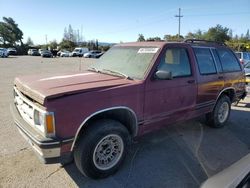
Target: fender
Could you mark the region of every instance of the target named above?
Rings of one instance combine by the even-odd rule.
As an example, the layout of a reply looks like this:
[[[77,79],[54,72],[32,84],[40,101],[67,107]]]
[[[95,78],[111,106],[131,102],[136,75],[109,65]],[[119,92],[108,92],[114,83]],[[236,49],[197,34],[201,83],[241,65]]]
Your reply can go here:
[[[118,107],[114,107],[103,109],[92,114],[85,119],[81,124],[77,130],[76,135],[75,135],[73,143],[71,147],[71,151],[73,151],[73,149],[79,134],[81,130],[90,119],[95,116],[99,114],[113,110],[118,110],[120,109],[127,110],[133,115],[135,122],[133,126],[133,136],[135,137],[138,133],[138,121],[137,117],[135,113],[131,108],[124,106],[116,106]]]

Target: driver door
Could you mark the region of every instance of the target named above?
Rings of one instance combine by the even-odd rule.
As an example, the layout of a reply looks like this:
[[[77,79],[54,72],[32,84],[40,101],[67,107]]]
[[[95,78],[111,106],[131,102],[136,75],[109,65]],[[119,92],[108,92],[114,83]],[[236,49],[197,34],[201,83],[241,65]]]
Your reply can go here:
[[[197,91],[197,86],[195,77],[193,73],[195,72],[194,67],[190,58],[191,57],[191,50],[186,47],[176,47],[167,47],[163,52],[158,66],[154,73],[158,70],[162,70],[167,71],[172,73],[172,79],[164,80],[160,80],[156,78],[147,80],[149,81],[146,83],[145,92],[145,103],[144,114],[145,120],[144,125],[149,125],[153,123],[156,127],[155,123],[160,122],[166,124],[187,118],[194,108],[196,103]]]

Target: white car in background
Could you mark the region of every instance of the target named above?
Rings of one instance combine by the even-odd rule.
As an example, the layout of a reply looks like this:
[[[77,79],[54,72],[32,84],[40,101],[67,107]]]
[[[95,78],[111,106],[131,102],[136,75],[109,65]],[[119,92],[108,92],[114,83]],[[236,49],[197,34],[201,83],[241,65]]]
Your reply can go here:
[[[239,59],[242,64],[245,65],[250,62],[250,53],[248,52],[235,52],[236,55]]]
[[[87,58],[98,58],[102,56],[103,54],[104,53],[99,50],[92,50],[84,54],[84,57]]]
[[[8,52],[6,48],[0,48],[0,57],[8,57]]]
[[[66,50],[62,50],[61,52],[60,50],[60,57],[70,57],[71,53],[71,52]]]
[[[76,48],[75,48],[71,54],[72,57],[77,57],[75,56],[82,57],[83,57],[84,54],[90,51],[89,50],[88,48],[82,48],[78,47]]]

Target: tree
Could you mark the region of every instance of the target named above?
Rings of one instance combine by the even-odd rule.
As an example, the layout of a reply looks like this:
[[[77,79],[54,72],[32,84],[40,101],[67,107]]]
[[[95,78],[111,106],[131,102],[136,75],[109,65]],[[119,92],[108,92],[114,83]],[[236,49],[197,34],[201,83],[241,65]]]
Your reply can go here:
[[[190,32],[184,37],[187,39],[205,39],[204,34],[200,29],[198,30],[194,33]]]
[[[246,33],[245,38],[248,40],[250,40],[249,28]]]
[[[140,42],[145,41],[144,35],[143,34],[139,34],[138,37],[137,41]]]
[[[33,46],[34,44],[31,38],[29,36],[27,39],[26,45],[29,46]]]
[[[71,51],[76,47],[76,44],[73,42],[69,40],[64,40],[64,38],[60,44],[60,48],[63,49],[67,49]]]
[[[213,27],[209,28],[209,29],[204,35],[205,39],[208,40],[219,42],[224,42],[229,40],[230,38],[228,34],[229,30],[230,29],[226,27],[222,27],[222,26],[218,24],[218,25],[215,26],[217,27]]]
[[[1,22],[0,23],[0,41],[5,47],[6,45],[6,43],[13,43],[13,37],[6,24],[7,23]]]
[[[55,40],[54,40],[49,43],[50,49],[57,49],[58,45],[57,41]]]
[[[168,35],[164,35],[163,39],[167,41],[179,41],[180,39],[183,40],[184,38],[181,34],[179,38],[178,35],[179,34],[173,35],[166,34]]]
[[[67,30],[66,26],[64,30],[63,40],[66,40],[71,41],[75,43],[77,42],[78,38],[78,32],[73,30],[72,26],[71,25],[70,23]]]
[[[23,37],[23,32],[19,29],[18,24],[16,24],[14,20],[10,17],[9,18],[5,17],[3,17],[3,22],[0,22],[0,37],[1,41],[5,46],[7,42],[11,46],[16,46],[16,43],[19,42],[20,42],[22,47],[23,43],[22,41]]]
[[[148,41],[162,41],[160,37],[151,37],[146,40]]]

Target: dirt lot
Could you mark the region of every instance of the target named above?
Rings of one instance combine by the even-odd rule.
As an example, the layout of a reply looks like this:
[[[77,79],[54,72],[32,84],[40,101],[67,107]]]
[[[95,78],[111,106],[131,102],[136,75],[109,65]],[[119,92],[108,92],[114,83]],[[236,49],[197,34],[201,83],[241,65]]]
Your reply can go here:
[[[8,105],[13,101],[12,88],[13,80],[15,76],[20,75],[62,72],[69,71],[78,72],[84,69],[95,60],[90,59],[78,58],[62,58],[44,59],[40,57],[32,57],[24,56],[22,57],[11,57],[4,59],[0,58],[0,168],[0,187],[109,187],[116,188],[126,187],[199,187],[202,182],[212,175],[220,171],[249,153],[250,143],[250,96],[241,102],[238,107],[233,107],[230,119],[227,126],[221,129],[213,129],[206,126],[203,117],[196,120],[191,121],[166,127],[164,130],[147,135],[141,138],[133,145],[128,154],[125,164],[115,175],[106,179],[96,181],[83,177],[78,171],[73,163],[63,167],[58,164],[52,165],[47,165],[41,164],[28,145],[18,132],[13,123]]]

